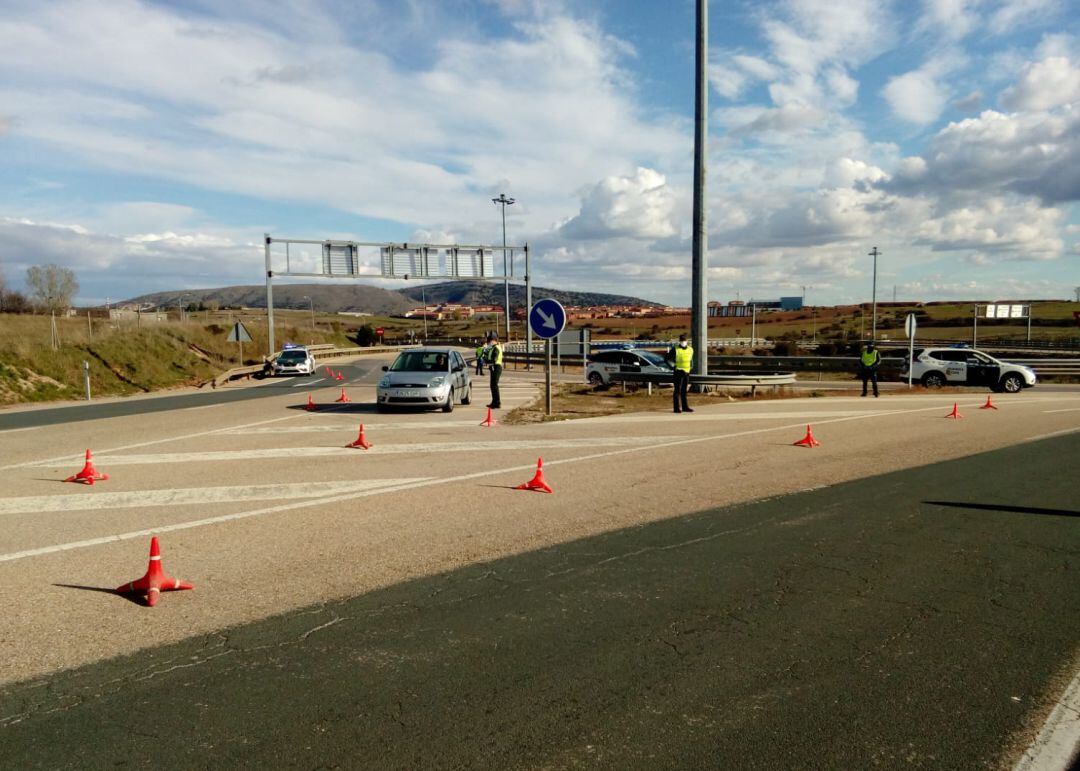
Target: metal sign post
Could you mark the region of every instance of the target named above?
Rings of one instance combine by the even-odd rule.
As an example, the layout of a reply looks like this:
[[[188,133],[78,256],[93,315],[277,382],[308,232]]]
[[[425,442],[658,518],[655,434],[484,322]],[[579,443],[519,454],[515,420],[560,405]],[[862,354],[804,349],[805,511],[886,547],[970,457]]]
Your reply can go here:
[[[238,343],[239,347],[239,364],[243,367],[242,342],[252,342],[250,334],[242,322],[238,321],[231,330],[229,335],[226,341],[234,341]]]
[[[916,317],[914,313],[909,313],[906,318],[905,325],[905,331],[909,339],[909,362],[908,383],[909,389],[912,388],[913,362],[913,358],[914,342],[917,325]]]
[[[528,317],[529,327],[537,336],[545,340],[546,344],[545,367],[545,413],[549,416],[552,412],[551,370],[552,366],[552,339],[557,338],[565,326],[566,318],[565,308],[555,299],[546,298],[538,301],[531,308]]]

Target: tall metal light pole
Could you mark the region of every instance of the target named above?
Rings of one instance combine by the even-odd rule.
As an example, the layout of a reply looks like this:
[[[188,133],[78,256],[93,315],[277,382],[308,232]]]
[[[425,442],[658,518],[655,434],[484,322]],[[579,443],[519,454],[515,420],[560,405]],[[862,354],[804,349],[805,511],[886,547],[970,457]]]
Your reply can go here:
[[[502,236],[504,271],[504,282],[505,302],[504,306],[505,318],[505,330],[506,342],[509,343],[510,333],[510,309],[507,259],[506,240],[506,221],[505,214],[507,205],[513,205],[516,199],[507,197],[504,193],[500,193],[500,197],[491,199],[494,204],[501,205],[502,209]]]
[[[316,327],[314,314],[313,307],[313,299],[309,296],[304,296],[301,298],[309,301],[309,307],[311,314],[311,318],[312,328],[315,329]]]
[[[881,254],[878,247],[874,246],[869,254],[873,259],[873,273],[872,296],[872,330],[871,341],[876,342],[876,287],[877,265],[877,257]]]
[[[183,300],[185,296],[184,294],[180,294],[178,301],[179,319],[181,323],[185,321],[185,315],[183,303]]]
[[[707,71],[708,47],[707,0],[696,0],[696,44],[694,181],[692,255],[691,339],[697,354],[694,358],[694,373],[700,375],[708,375],[707,282],[708,261],[707,256],[706,205],[706,161],[707,139],[708,82]]]
[[[427,343],[428,335],[428,327],[427,322],[428,318],[426,300],[426,290],[422,285],[422,299],[423,309],[424,331],[424,342]]]

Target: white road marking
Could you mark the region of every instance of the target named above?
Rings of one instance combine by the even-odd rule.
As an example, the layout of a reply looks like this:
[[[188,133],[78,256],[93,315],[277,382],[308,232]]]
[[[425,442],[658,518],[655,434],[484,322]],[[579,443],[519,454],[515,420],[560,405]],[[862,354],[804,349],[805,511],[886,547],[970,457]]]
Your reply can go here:
[[[0,499],[0,515],[52,511],[70,512],[109,509],[228,503],[259,500],[283,500],[322,497],[428,480],[432,477],[377,479],[317,483],[303,483],[147,490],[134,492],[104,492],[91,495],[77,494],[20,497]]]
[[[310,386],[324,381],[326,378],[320,378],[313,380],[301,381],[290,386],[293,388],[305,386]]]
[[[1053,410],[1044,410],[1043,413],[1048,414],[1066,412],[1071,412],[1080,411],[1080,407],[1076,408],[1069,408]]]
[[[0,562],[8,562],[76,549],[85,548],[166,533],[314,506],[344,502],[370,496],[467,481],[514,472],[534,472],[535,464],[529,464],[486,470],[444,478],[440,478],[298,502],[152,528],[14,552],[0,555]],[[723,434],[678,439],[670,441],[583,455],[559,460],[548,461],[545,466],[550,467],[666,448],[803,428],[805,423],[795,423]],[[818,426],[864,419],[875,415],[865,415],[818,421]],[[911,414],[940,410],[940,405],[929,407],[897,411],[890,414]]]
[[[1071,682],[1051,712],[1040,732],[1014,767],[1013,771],[1056,771],[1073,767],[1070,763],[1080,750],[1080,672]]]
[[[347,424],[321,424],[298,426],[290,426],[244,430],[240,429],[223,431],[224,434],[243,435],[257,435],[311,433],[342,433],[355,432],[361,422],[365,425],[365,430],[374,431],[408,429],[416,428],[421,429],[430,429],[454,427],[466,427],[475,428],[479,421],[475,419],[463,420],[431,420],[411,422],[384,423],[374,422],[359,416],[356,420]]]
[[[577,447],[617,447],[669,441],[680,437],[661,436],[657,437],[606,437],[566,439],[423,443],[377,444],[361,455],[403,454],[422,455],[432,453],[474,451],[493,451],[562,449]],[[317,447],[277,448],[249,450],[125,455],[94,454],[95,466],[103,468],[125,465],[196,462],[229,462],[278,458],[323,457],[357,457],[361,456],[347,447]],[[34,467],[52,467],[52,463],[40,463]]]
[[[821,418],[882,415],[895,411],[885,408],[872,410],[801,411],[763,412],[742,411],[719,413],[710,413],[702,412],[691,417],[675,414],[671,412],[645,415],[619,415],[601,416],[591,419],[591,423],[631,423],[666,422],[731,421],[777,419],[800,419],[806,421]],[[566,425],[576,421],[560,421],[549,425]]]

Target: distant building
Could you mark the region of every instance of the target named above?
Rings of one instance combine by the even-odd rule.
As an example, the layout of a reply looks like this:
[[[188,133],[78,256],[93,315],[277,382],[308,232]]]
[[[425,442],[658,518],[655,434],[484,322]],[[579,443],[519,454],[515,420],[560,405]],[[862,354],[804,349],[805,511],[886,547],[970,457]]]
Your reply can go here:
[[[804,298],[800,296],[781,297],[777,300],[756,300],[752,299],[747,301],[735,300],[731,301],[725,306],[717,301],[710,301],[707,306],[709,317],[740,317],[752,315],[754,306],[759,311],[794,311],[801,310],[804,306]]]

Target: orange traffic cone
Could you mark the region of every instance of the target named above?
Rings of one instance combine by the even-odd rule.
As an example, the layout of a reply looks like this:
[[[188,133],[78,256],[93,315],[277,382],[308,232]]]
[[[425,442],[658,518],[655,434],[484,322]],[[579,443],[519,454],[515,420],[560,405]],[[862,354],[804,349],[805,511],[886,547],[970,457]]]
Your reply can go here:
[[[342,387],[340,397],[334,401],[341,403],[347,403],[351,401],[344,391],[344,387]]]
[[[334,374],[332,370],[328,365],[325,369],[326,375],[332,378]]]
[[[945,416],[947,418],[960,419],[964,417],[958,412],[958,406],[955,402],[951,413]]]
[[[988,394],[986,403],[978,409],[991,409],[998,410],[997,406],[992,403],[991,396]]]
[[[334,374],[334,378],[336,381],[340,381],[344,380],[343,374],[339,371],[335,373]]]
[[[538,458],[537,470],[535,475],[532,480],[516,487],[515,489],[522,490],[531,490],[542,491],[548,493],[554,493],[545,480],[543,471],[542,458]]]
[[[492,427],[498,425],[497,421],[493,417],[492,408],[488,407],[487,411],[487,415],[484,421],[479,425],[485,427]]]
[[[820,446],[821,443],[814,438],[810,425],[807,425],[807,430],[804,438],[793,443],[793,446],[800,446],[811,447]]]
[[[85,464],[82,470],[76,474],[65,479],[64,482],[78,482],[93,485],[95,481],[105,481],[109,479],[108,474],[98,473],[93,464],[91,450],[87,449],[85,455]]]
[[[131,593],[144,594],[147,605],[153,607],[156,603],[161,591],[185,590],[194,588],[193,584],[171,577],[164,572],[161,563],[160,550],[157,536],[153,536],[151,541],[149,563],[146,574],[141,578],[117,588],[117,592],[122,594]]]
[[[304,407],[308,411],[315,411],[319,408],[313,401],[312,396],[309,394],[307,405]]]
[[[370,449],[373,445],[367,441],[365,435],[364,424],[361,422],[359,429],[359,434],[357,439],[353,442],[345,446],[352,448]]]

